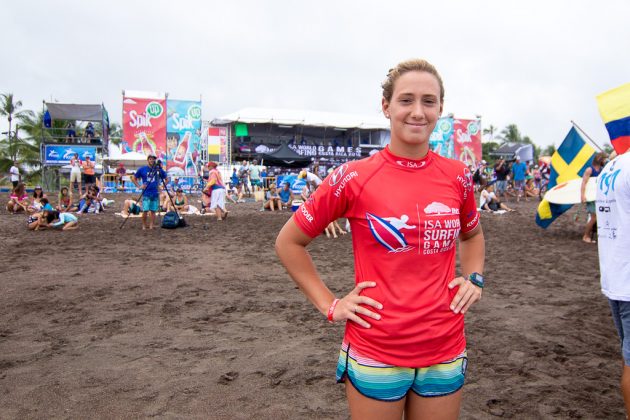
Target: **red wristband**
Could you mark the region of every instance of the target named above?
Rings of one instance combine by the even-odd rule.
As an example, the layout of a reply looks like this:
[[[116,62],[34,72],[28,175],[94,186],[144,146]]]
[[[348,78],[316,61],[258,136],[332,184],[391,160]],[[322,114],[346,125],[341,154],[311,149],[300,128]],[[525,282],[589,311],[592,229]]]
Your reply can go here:
[[[334,311],[339,301],[339,299],[334,299],[328,310],[327,314],[327,318],[330,323],[333,323],[333,317]]]

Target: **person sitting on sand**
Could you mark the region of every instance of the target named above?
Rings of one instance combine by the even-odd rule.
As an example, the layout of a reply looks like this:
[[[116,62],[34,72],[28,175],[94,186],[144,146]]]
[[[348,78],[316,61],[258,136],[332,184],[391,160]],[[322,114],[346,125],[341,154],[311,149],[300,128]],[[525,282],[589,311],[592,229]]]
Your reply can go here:
[[[282,208],[282,204],[281,199],[278,193],[275,185],[271,185],[269,189],[266,193],[266,200],[263,206],[263,210],[267,210],[275,211],[276,209],[281,210]]]
[[[524,193],[526,201],[527,201],[529,197],[538,197],[539,195],[539,190],[535,185],[534,178],[531,176],[527,176],[526,182],[524,188]]]
[[[25,183],[18,183],[18,185],[14,188],[6,207],[7,211],[14,214],[20,212],[26,212],[29,206],[29,198],[25,188]]]
[[[39,212],[42,210],[41,199],[45,197],[47,197],[43,190],[41,186],[37,185],[34,190],[33,192],[32,201],[27,210],[30,214],[34,213]]]
[[[73,204],[72,199],[72,195],[68,187],[63,186],[60,190],[58,197],[58,204],[56,210],[61,212],[68,211],[74,211],[79,210],[77,206]]]
[[[336,219],[335,221],[331,222],[325,229],[325,233],[328,239],[332,234],[333,238],[338,238],[337,232],[338,230],[341,235],[346,235],[348,231],[346,231],[340,227],[340,226]]]
[[[172,201],[170,200],[166,203],[167,207],[167,211],[172,211],[174,210],[178,212],[183,212],[185,213],[189,211],[188,197],[184,193],[182,188],[178,187]]]
[[[291,207],[291,204],[293,200],[293,195],[292,191],[288,182],[284,182],[283,185],[282,189],[278,193],[280,197],[282,208],[283,208],[287,209]]]
[[[43,216],[40,220],[40,226],[45,225],[56,229],[67,230],[72,230],[78,228],[78,218],[74,214],[66,212],[60,212],[54,210],[50,211],[44,211]]]
[[[123,202],[123,205],[121,211],[121,215],[127,217],[131,214],[135,215],[139,215],[142,211],[142,207],[141,204],[136,201],[131,199],[128,199]]]
[[[94,185],[90,185],[87,189],[87,191],[81,198],[79,202],[79,208],[78,213],[93,213],[98,214],[101,210],[101,203],[100,190]]]
[[[487,183],[483,188],[480,194],[480,207],[482,210],[494,212],[499,210],[503,210],[511,212],[515,210],[510,208],[499,200],[496,195],[494,191],[494,182]]]
[[[168,211],[169,206],[170,202],[174,195],[173,192],[167,189],[164,189],[160,192],[159,197],[159,210],[162,211]]]
[[[55,210],[50,203],[47,197],[44,197],[40,199],[41,212],[42,211],[51,210]]]

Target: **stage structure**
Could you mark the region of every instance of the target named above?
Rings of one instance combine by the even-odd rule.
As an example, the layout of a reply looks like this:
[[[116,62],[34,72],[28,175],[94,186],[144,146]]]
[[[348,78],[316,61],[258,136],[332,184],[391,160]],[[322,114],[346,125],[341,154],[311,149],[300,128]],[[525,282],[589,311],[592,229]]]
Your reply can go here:
[[[83,161],[88,156],[96,162],[106,152],[109,141],[109,117],[104,105],[84,104],[72,104],[52,103],[43,101],[43,118],[42,122],[40,158],[42,165],[42,182],[47,191],[59,190],[60,184],[60,174],[70,172],[69,163],[76,152]],[[102,166],[97,164],[96,172],[102,171]]]
[[[389,141],[389,121],[377,112],[372,116],[366,116],[315,111],[257,108],[246,108],[215,119],[211,122],[212,127],[226,128],[227,139],[228,165],[244,160],[263,159],[263,154],[272,152],[284,144],[300,155],[311,159],[314,165],[318,165],[320,174],[325,174],[327,168],[368,156],[371,152],[381,150]]]

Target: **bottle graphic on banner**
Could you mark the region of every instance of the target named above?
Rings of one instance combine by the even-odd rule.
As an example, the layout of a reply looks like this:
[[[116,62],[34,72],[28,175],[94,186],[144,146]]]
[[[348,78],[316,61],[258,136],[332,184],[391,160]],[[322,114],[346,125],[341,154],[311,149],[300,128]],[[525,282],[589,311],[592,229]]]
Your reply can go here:
[[[141,152],[148,156],[149,155],[155,155],[155,150],[153,146],[152,142],[147,136],[145,132],[140,132],[139,134],[140,140],[139,138],[140,143],[139,148]]]
[[[186,158],[188,151],[189,145],[189,141],[192,133],[188,130],[185,134],[183,139],[178,146],[174,155],[173,160],[176,165],[182,168],[185,168],[186,162]]]

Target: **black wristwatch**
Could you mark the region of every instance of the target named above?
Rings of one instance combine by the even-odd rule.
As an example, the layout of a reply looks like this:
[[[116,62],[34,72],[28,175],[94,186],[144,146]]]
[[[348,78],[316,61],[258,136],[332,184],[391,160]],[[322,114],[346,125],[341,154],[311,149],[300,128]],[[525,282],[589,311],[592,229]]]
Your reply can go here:
[[[476,286],[483,289],[484,285],[484,277],[481,273],[473,272],[468,276],[468,280]]]

